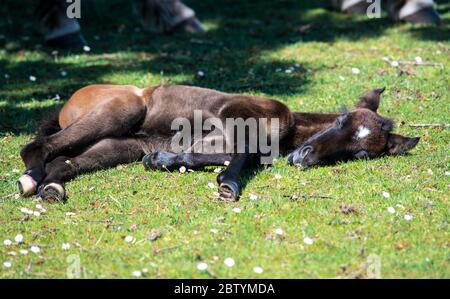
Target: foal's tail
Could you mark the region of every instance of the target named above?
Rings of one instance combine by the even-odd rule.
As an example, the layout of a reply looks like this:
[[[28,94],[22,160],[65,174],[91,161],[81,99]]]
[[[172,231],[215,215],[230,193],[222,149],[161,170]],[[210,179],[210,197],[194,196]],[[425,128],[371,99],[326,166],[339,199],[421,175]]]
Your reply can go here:
[[[38,140],[42,138],[53,134],[56,133],[61,130],[61,128],[59,124],[59,114],[60,110],[58,109],[54,109],[56,110],[52,111],[47,115],[39,122],[35,140]]]

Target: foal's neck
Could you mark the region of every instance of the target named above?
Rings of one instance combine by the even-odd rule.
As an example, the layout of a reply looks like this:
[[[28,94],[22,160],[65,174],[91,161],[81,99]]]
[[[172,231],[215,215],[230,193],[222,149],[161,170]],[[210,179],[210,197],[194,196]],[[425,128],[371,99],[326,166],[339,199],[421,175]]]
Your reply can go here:
[[[286,146],[286,150],[289,151],[293,149],[304,142],[309,138],[315,134],[325,129],[330,126],[330,124],[341,114],[337,113],[309,113],[295,112],[291,114],[293,114],[295,123],[295,128],[288,143]]]

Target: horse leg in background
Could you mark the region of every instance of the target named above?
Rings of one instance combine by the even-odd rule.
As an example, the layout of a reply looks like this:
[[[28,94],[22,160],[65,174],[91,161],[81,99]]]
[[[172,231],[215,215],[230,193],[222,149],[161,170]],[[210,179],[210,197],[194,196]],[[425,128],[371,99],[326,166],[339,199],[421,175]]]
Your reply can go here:
[[[419,23],[438,24],[442,21],[438,13],[435,9],[433,0],[405,0],[401,1],[397,0],[386,0],[386,8],[389,15],[391,19],[398,21],[405,21],[413,23]]]
[[[433,0],[386,0],[377,2],[381,3],[382,1],[386,8],[390,18],[396,21],[405,21],[415,23],[420,23],[439,24],[441,20],[439,15],[433,6],[434,4]],[[374,1],[360,0],[331,0],[333,7],[343,12],[355,15],[367,14],[367,11],[370,6],[374,4]]]
[[[67,15],[68,2],[64,0],[38,0],[36,3],[34,15],[39,25],[41,31],[44,36],[45,41],[50,47],[66,49],[81,50],[86,44],[86,43],[80,32],[80,26],[78,22],[75,18],[69,18]]]
[[[125,103],[119,98],[98,106],[92,111],[88,113],[64,129],[54,134],[47,136],[41,136],[23,147],[20,153],[26,167],[26,174],[19,179],[18,184],[22,195],[27,196],[34,194],[35,188],[45,176],[45,163],[49,160],[57,156],[66,151],[72,151],[89,145],[98,140],[108,137],[119,137],[127,134],[138,123],[144,118],[146,109],[141,100],[137,97],[134,101],[127,98]],[[30,178],[35,182],[24,184],[24,177],[28,182]]]
[[[194,11],[179,0],[140,0],[141,6],[139,9],[142,11],[142,23],[144,28],[151,31],[160,33],[163,32],[177,32],[200,33],[204,33],[204,28],[196,16]]]
[[[59,156],[47,164],[45,170],[47,175],[41,185],[39,186],[38,195],[43,199],[51,202],[63,200],[65,195],[64,183],[73,179],[80,174],[97,170],[113,167],[119,164],[131,163],[140,160],[144,154],[142,144],[139,139],[129,138],[108,138],[99,141],[90,147],[81,154],[75,157],[71,158],[63,156]]]

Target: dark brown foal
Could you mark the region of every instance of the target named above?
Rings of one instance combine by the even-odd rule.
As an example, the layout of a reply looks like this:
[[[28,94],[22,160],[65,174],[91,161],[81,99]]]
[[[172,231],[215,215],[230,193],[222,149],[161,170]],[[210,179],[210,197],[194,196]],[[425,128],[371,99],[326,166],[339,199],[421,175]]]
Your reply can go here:
[[[82,173],[115,166],[122,163],[128,163],[142,159],[146,169],[177,169],[183,166],[192,169],[216,165],[227,165],[226,170],[217,176],[221,199],[232,201],[237,200],[241,192],[240,178],[243,171],[258,166],[265,156],[273,154],[274,145],[278,146],[275,152],[288,155],[288,162],[293,165],[297,164],[308,167],[333,163],[337,161],[361,158],[374,158],[384,154],[403,153],[413,148],[418,142],[418,138],[409,138],[391,133],[392,122],[376,113],[383,89],[373,90],[361,98],[355,108],[343,113],[328,114],[291,112],[286,105],[275,100],[236,94],[228,94],[208,89],[184,86],[159,86],[142,89],[133,86],[93,85],[78,90],[60,111],[57,122],[59,127],[56,131],[41,129],[37,137],[22,149],[21,155],[26,167],[26,172],[19,180],[19,188],[25,197],[36,193],[46,200],[61,200],[65,197],[64,183]],[[223,130],[212,137],[203,131],[193,133],[194,139],[185,150],[174,149],[174,141],[182,133],[174,129],[174,123],[181,119],[187,120],[187,125],[196,126],[196,115],[199,111],[203,118],[218,121],[208,129],[217,128],[231,120],[240,120],[246,125],[242,135],[234,130]],[[213,140],[212,144],[223,144],[210,151],[196,150],[197,143]],[[262,145],[262,139],[268,139],[271,146],[269,153]],[[250,130],[253,122],[256,130]],[[238,146],[242,140],[243,146]]]

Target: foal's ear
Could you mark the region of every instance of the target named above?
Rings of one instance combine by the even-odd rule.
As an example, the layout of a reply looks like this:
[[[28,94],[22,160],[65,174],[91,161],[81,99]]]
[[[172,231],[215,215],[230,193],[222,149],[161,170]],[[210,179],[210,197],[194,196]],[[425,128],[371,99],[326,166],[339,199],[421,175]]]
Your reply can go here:
[[[410,150],[416,146],[420,139],[419,137],[411,138],[395,134],[389,134],[387,146],[387,152],[390,154],[400,154],[408,152]]]
[[[359,102],[356,105],[357,108],[364,108],[369,109],[375,112],[376,112],[379,106],[380,100],[380,95],[384,92],[385,88],[383,87],[384,88],[375,89],[368,92],[360,98]]]

